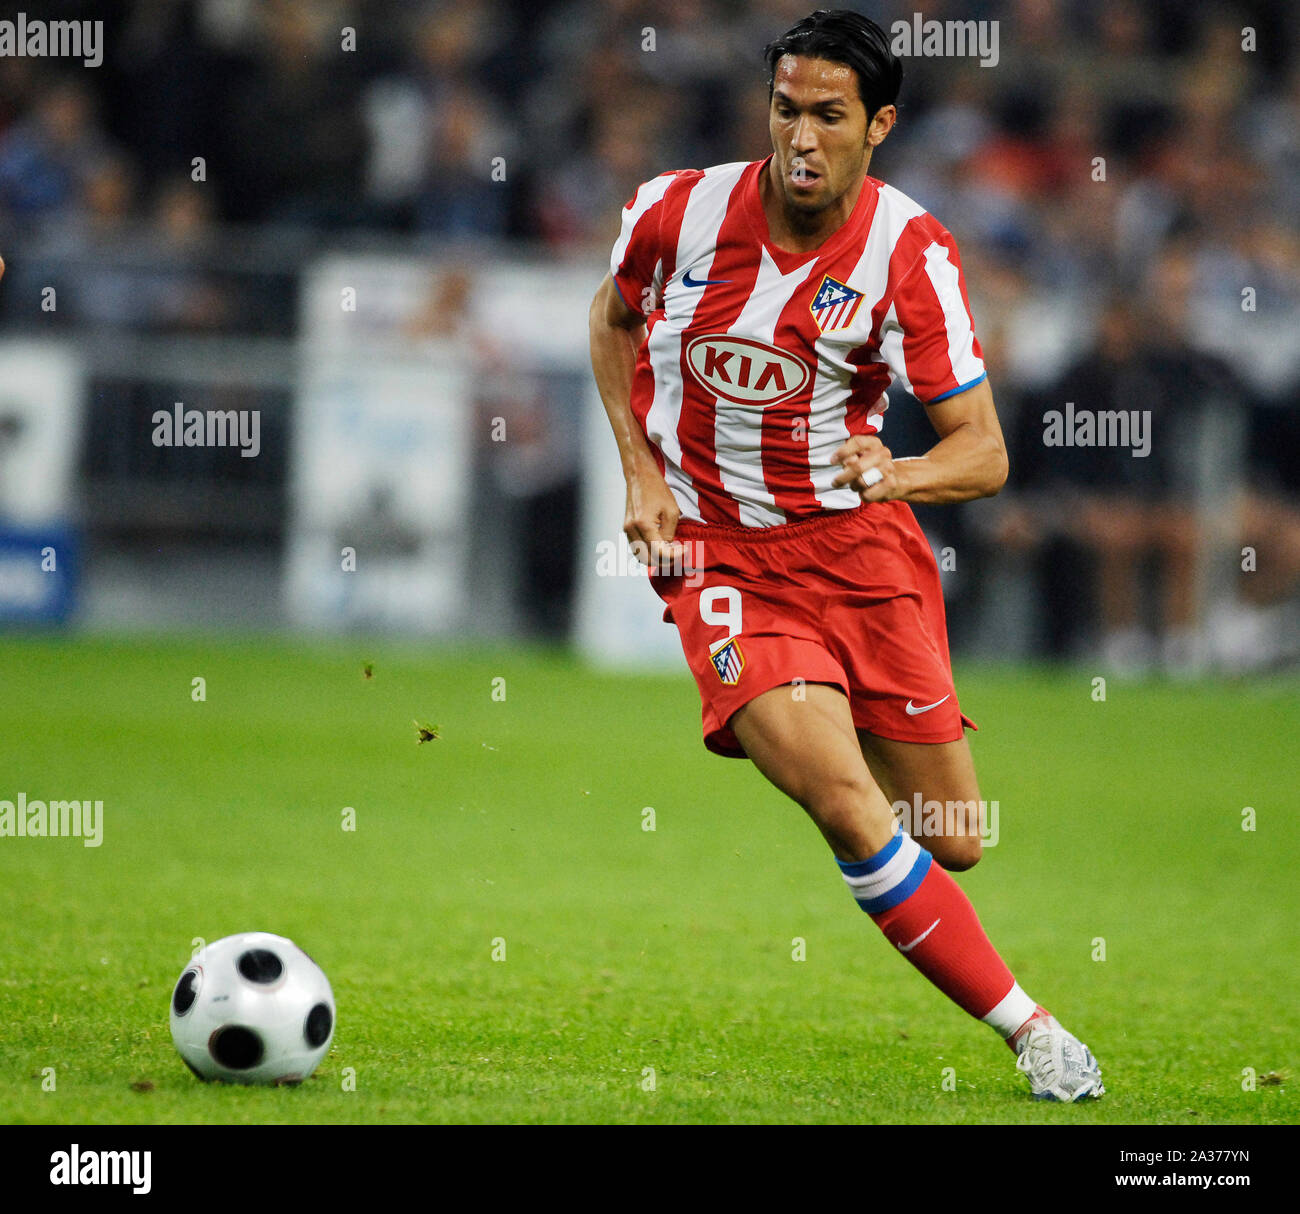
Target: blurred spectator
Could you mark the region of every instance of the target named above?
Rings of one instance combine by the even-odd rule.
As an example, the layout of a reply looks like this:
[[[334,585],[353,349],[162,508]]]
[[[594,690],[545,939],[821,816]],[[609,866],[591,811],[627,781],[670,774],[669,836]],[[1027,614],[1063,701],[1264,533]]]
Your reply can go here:
[[[99,163],[107,145],[95,121],[95,101],[88,83],[83,78],[70,76],[52,81],[37,93],[32,113],[16,121],[0,141],[0,207],[19,218],[55,219],[74,209],[81,198],[86,168]]]
[[[561,413],[545,376],[537,369],[522,365],[475,311],[475,276],[467,266],[455,265],[436,277],[408,332],[415,338],[431,337],[454,342],[472,354],[474,369],[474,516],[489,521],[515,572],[513,609],[522,632],[559,641],[567,634],[575,572],[575,536],[578,525],[579,488],[576,452],[570,427],[558,423]]]
[[[1257,98],[1246,115],[1245,130],[1255,163],[1270,167],[1268,210],[1280,222],[1286,223],[1293,229],[1300,225],[1300,61],[1293,65],[1282,90],[1275,94]]]
[[[663,171],[651,158],[659,144],[661,118],[652,104],[657,94],[648,90],[641,106],[634,100],[601,111],[596,119],[590,152],[581,151],[539,175],[538,220],[543,236],[553,244],[587,244],[604,253],[617,237],[620,213],[643,181]]]
[[[1102,311],[1096,345],[1017,418],[1012,434],[1013,488],[1030,492],[1003,517],[1001,539],[1029,552],[1054,538],[1064,538],[1086,554],[1097,570],[1093,594],[1099,619],[1101,657],[1110,670],[1136,674],[1158,659],[1172,674],[1200,670],[1209,658],[1203,619],[1198,618],[1200,562],[1207,558],[1198,509],[1197,484],[1200,471],[1194,454],[1198,428],[1209,410],[1243,410],[1244,392],[1228,365],[1195,346],[1187,321],[1195,282],[1194,259],[1179,249],[1159,258],[1140,305],[1114,296]],[[1127,413],[1126,445],[1062,445],[1047,427],[1053,412],[1066,417],[1090,414],[1100,438],[1100,414]],[[1158,585],[1153,608],[1147,602],[1145,574],[1153,562]],[[1053,603],[1048,610],[1068,610],[1068,604]]]
[[[229,218],[336,227],[355,222],[360,216],[367,137],[358,102],[357,82],[350,78],[352,60],[340,50],[339,26],[330,22],[332,5],[315,6],[303,0],[269,0],[259,8],[261,26],[251,54],[236,66],[224,83],[221,108],[222,149],[212,171]]]
[[[152,221],[158,234],[162,263],[150,289],[155,302],[154,327],[163,331],[218,331],[225,326],[237,306],[235,289],[216,272],[215,261],[219,253],[215,245],[214,211],[211,191],[182,175],[165,180],[154,201]]]
[[[424,5],[411,25],[410,52],[397,72],[384,74],[367,88],[363,108],[371,136],[366,190],[380,220],[441,237],[503,236],[507,233],[512,197],[523,168],[516,160],[518,142],[496,98],[490,65],[501,46],[510,44],[512,30],[508,18],[473,0],[463,3]]]

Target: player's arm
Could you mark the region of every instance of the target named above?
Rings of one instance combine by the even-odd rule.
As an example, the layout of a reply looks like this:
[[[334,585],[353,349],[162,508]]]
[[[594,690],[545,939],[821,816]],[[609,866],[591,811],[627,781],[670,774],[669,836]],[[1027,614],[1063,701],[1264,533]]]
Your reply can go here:
[[[594,297],[589,314],[590,350],[595,381],[616,439],[627,486],[627,502],[623,529],[639,558],[650,564],[675,555],[678,546],[671,544],[680,513],[642,429],[631,411],[630,397],[638,350],[645,337],[643,317],[625,305],[611,276],[607,275]]]
[[[1009,472],[1006,447],[987,378],[965,391],[925,407],[940,441],[923,456],[895,460],[878,437],[855,434],[831,457],[843,467],[832,483],[837,486],[850,485],[865,502],[901,499],[917,503],[945,504],[992,496],[1001,489]],[[880,473],[880,480],[868,474],[873,467]]]

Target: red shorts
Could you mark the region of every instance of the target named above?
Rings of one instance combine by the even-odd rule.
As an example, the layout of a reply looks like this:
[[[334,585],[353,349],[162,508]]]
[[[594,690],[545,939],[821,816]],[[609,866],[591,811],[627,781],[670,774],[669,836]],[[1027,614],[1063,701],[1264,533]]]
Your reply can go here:
[[[692,569],[678,576],[651,575],[651,583],[667,604],[663,619],[675,623],[702,697],[704,744],[719,755],[746,757],[728,722],[741,707],[765,691],[797,680],[838,686],[849,698],[854,726],[887,739],[935,744],[957,740],[972,722],[960,712],[952,678],[939,573],[931,549],[906,502],[888,501],[769,528],[730,527],[682,521],[675,538],[688,543]]]

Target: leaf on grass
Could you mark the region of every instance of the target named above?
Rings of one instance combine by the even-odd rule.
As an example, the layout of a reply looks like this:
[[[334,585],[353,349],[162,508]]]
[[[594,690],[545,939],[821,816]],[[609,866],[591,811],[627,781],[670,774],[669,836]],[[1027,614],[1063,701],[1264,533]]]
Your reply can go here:
[[[364,662],[362,670],[362,676],[363,680],[373,680],[373,662]]]
[[[138,1092],[147,1092],[155,1089],[155,1084],[149,1080],[138,1080],[131,1083],[131,1090]]]

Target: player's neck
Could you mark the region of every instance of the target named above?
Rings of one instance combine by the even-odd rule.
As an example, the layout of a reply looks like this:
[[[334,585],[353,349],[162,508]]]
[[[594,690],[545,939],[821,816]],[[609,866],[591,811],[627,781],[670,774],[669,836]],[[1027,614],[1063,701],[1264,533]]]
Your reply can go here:
[[[781,188],[775,178],[775,161],[771,161],[760,177],[759,192],[772,244],[783,251],[797,254],[815,251],[848,221],[855,208],[866,180],[866,164],[862,177],[839,199],[823,211],[808,213],[786,206]]]

